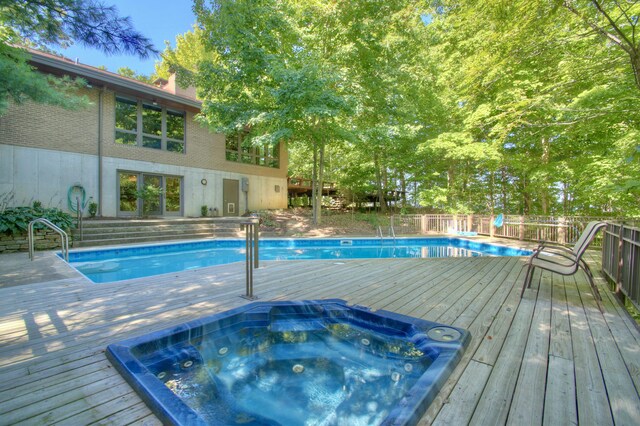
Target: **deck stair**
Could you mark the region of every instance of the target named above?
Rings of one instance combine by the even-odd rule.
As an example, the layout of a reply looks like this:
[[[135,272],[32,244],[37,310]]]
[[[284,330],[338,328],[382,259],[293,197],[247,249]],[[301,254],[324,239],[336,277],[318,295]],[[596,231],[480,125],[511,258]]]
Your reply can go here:
[[[236,218],[176,218],[174,219],[139,219],[83,220],[82,239],[78,230],[74,229],[72,233],[73,239],[73,248],[81,247],[124,244],[150,243],[159,241],[192,239],[233,238],[243,237],[245,233],[241,233]]]

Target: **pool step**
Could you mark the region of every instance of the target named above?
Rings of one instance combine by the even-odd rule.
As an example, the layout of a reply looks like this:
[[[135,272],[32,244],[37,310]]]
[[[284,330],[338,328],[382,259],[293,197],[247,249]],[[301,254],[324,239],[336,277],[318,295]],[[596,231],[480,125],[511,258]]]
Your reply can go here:
[[[198,239],[227,238],[231,237],[236,238],[244,237],[244,232],[240,231],[238,224],[226,218],[203,218],[189,219],[177,218],[175,219],[157,219],[143,220],[137,219],[125,220],[85,220],[83,224],[82,240],[78,230],[73,230],[73,247],[80,247],[143,243],[171,240]]]

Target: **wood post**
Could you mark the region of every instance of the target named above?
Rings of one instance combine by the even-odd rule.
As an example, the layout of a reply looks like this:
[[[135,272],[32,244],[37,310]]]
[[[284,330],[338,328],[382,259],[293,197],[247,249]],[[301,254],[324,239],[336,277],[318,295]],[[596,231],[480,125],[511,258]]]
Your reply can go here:
[[[619,223],[618,247],[617,256],[616,288],[615,292],[618,297],[624,302],[624,294],[622,290],[622,274],[624,263],[624,258],[623,254],[624,248],[624,222]]]
[[[567,240],[566,235],[566,218],[562,216],[559,220],[558,241],[558,243],[562,244],[566,244]]]
[[[520,216],[519,219],[519,240],[522,241],[524,240],[525,232],[524,220],[524,216]]]

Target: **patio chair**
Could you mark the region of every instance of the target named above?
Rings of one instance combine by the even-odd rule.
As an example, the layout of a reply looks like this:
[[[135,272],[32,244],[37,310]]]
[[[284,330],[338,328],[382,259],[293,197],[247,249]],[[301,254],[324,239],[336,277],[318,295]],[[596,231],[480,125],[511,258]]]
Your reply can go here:
[[[521,293],[521,297],[523,296],[526,288],[530,287],[534,269],[539,268],[563,275],[572,275],[576,273],[580,267],[585,271],[599,306],[600,306],[601,297],[593,279],[593,275],[589,267],[582,257],[591,242],[599,230],[606,226],[606,222],[592,221],[587,224],[584,230],[575,244],[572,248],[553,243],[543,242],[536,248],[528,261],[528,267]]]

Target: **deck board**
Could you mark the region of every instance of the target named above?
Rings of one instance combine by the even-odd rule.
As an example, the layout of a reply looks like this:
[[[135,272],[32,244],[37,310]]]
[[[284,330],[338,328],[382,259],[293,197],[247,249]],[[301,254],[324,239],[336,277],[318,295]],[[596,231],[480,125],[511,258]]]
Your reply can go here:
[[[581,421],[597,424],[634,424],[640,416],[640,354],[638,350],[640,331],[605,287],[603,279],[598,279],[605,313],[600,312],[583,273],[571,277],[535,272],[531,289],[520,299],[524,260],[516,258],[465,258],[457,259],[401,259],[292,262],[266,262],[254,272],[255,294],[262,300],[339,298],[376,309],[384,309],[469,329],[472,337],[469,347],[419,424],[574,424]],[[239,297],[245,290],[244,265],[238,263],[109,284],[92,284],[50,253],[38,253],[37,265],[57,272],[55,280],[15,285],[2,273],[3,256],[0,256],[0,360],[0,424],[90,424],[111,425],[160,423],[107,360],[103,352],[107,344],[249,303]],[[13,257],[9,273],[21,271]],[[24,261],[25,274],[35,266]],[[598,264],[597,255],[591,255],[591,263]]]

